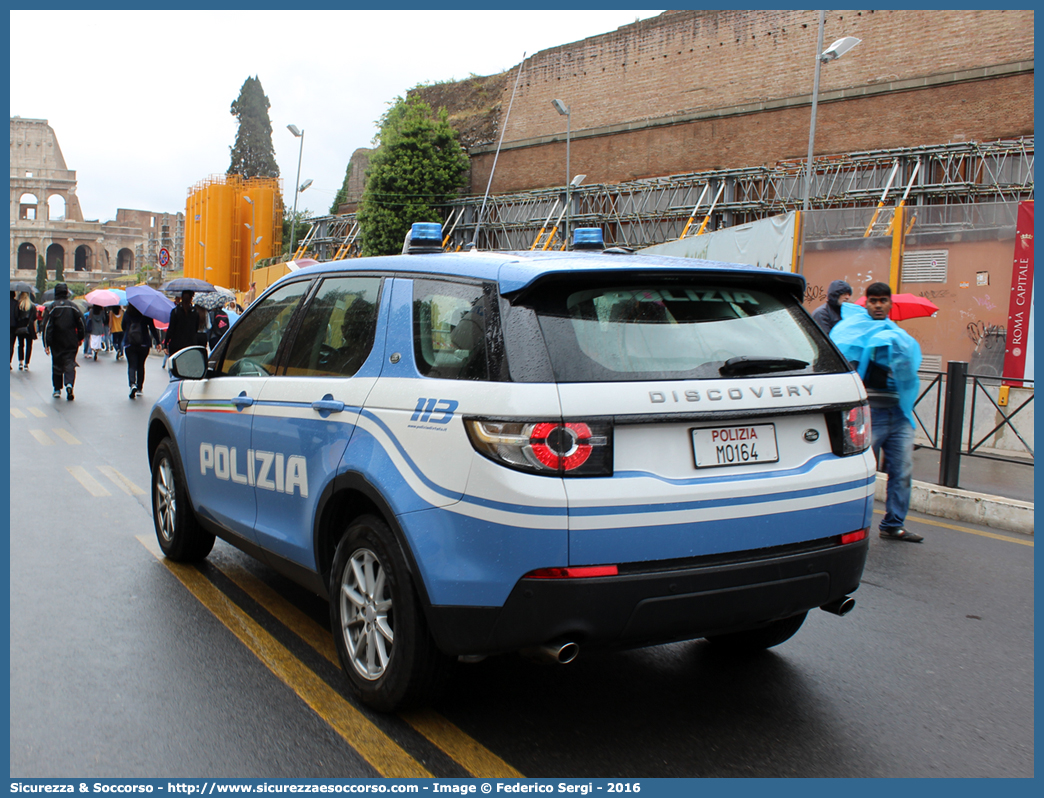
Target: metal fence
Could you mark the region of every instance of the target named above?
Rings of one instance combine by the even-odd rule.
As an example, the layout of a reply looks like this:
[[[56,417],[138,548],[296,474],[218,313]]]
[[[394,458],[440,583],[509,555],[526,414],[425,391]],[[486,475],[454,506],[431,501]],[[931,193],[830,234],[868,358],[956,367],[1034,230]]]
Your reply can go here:
[[[948,487],[958,487],[960,457],[964,455],[1034,467],[1033,417],[1034,383],[1028,380],[968,374],[966,362],[949,362],[948,372],[921,372],[922,389],[915,404],[914,410],[920,447],[940,451],[940,483]]]

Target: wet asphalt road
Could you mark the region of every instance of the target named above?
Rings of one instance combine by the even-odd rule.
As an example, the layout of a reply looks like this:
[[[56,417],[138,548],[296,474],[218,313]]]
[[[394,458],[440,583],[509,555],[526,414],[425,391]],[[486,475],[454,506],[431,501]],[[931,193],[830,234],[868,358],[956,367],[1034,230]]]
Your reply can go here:
[[[923,546],[873,539],[856,610],[843,619],[815,610],[793,640],[745,661],[721,657],[700,641],[622,653],[584,655],[562,668],[507,655],[460,667],[433,716],[471,736],[494,760],[532,777],[1031,777],[1033,773],[1033,539],[935,519],[911,519],[910,526],[927,538]],[[167,379],[158,357],[149,358],[144,399],[128,400],[125,367],[108,355],[81,365],[75,402],[51,399],[49,359],[36,351],[31,373],[11,372],[11,673],[10,776],[367,777],[380,774],[384,762],[337,732],[337,703],[306,702],[292,679],[281,678],[137,538],[153,539],[144,438],[149,408]],[[223,576],[229,567],[247,569],[314,622],[326,625],[326,605],[219,541],[201,575],[246,611],[289,655],[289,664],[333,692],[347,695],[337,669]],[[483,775],[408,718],[360,713],[360,717],[434,776]]]

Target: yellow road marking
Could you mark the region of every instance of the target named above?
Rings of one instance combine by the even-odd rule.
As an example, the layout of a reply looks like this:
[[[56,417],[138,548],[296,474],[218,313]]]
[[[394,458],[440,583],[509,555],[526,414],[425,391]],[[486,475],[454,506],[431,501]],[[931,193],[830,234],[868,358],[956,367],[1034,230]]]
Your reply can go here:
[[[522,774],[443,717],[432,711],[419,711],[400,714],[403,719],[475,777],[486,778],[525,778]],[[244,568],[234,563],[215,564],[225,575],[286,627],[294,632],[327,660],[340,667],[340,663],[330,631],[313,620]]]
[[[16,418],[21,418],[23,419],[28,417],[20,409],[12,407],[10,410],[11,415]]]
[[[47,415],[44,411],[37,407],[30,407],[29,412],[36,417],[43,418],[47,417]]]
[[[1034,546],[1033,541],[1002,535],[995,533],[982,531],[928,519],[918,518],[916,522],[963,532],[984,537],[1015,543],[1032,547]],[[885,511],[874,509],[875,514],[883,515]]]
[[[114,484],[123,491],[129,495],[142,495],[146,492],[137,486],[114,468],[107,466],[98,466],[99,470]]]
[[[17,400],[21,400],[23,398],[21,394],[17,392],[13,391],[10,392],[10,397],[13,399]]]
[[[45,431],[38,429],[30,429],[29,432],[41,445],[53,445],[54,441],[43,432]]]
[[[112,495],[81,466],[66,467],[69,472],[88,492],[97,497],[102,497]]]
[[[296,659],[292,654],[215,587],[195,568],[164,558],[153,537],[142,535],[137,539],[275,675],[336,731],[357,752],[385,778],[431,778],[433,775],[320,678]]]
[[[525,776],[443,717],[431,710],[418,710],[412,712],[402,713],[401,717],[475,776],[481,778],[525,778]]]
[[[53,428],[52,431],[58,437],[70,445],[80,445],[81,443],[77,438],[67,431],[61,428]]]

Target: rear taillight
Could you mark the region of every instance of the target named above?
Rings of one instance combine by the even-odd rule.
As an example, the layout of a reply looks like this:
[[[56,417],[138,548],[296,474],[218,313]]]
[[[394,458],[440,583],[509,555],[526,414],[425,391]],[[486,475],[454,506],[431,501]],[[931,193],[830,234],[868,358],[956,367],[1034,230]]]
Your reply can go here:
[[[867,404],[862,404],[842,412],[842,455],[856,454],[862,452],[868,448],[871,442],[871,424],[869,408]]]
[[[601,566],[565,567],[555,567],[538,569],[525,574],[523,578],[540,579],[585,578],[611,576],[618,576],[618,567],[614,565],[605,565]]]
[[[471,442],[476,451],[496,462],[514,469],[550,476],[608,476],[612,474],[611,424],[603,422],[573,422],[547,421],[529,422],[465,419],[465,425]]]
[[[868,537],[868,529],[862,529],[841,535],[839,541],[841,545],[844,545],[857,542],[864,540]]]

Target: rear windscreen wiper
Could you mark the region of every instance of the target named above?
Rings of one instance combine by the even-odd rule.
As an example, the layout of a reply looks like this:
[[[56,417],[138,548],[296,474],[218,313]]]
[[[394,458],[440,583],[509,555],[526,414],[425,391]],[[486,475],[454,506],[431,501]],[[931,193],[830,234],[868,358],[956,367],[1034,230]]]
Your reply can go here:
[[[806,368],[810,363],[799,359],[780,357],[760,357],[740,356],[726,360],[719,369],[719,373],[726,375],[745,373],[796,370]]]

